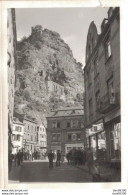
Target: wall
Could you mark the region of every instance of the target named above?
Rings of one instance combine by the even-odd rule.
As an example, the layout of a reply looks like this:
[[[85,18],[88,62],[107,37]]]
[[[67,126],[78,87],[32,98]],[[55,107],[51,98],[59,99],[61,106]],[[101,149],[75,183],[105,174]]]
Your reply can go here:
[[[28,146],[26,145],[28,145],[29,148],[27,149],[32,150],[33,153],[34,151],[34,149],[37,143],[37,124],[31,121],[24,119],[23,122],[25,126],[23,140],[24,145]],[[29,129],[28,127],[29,125]]]
[[[98,41],[96,46],[92,51],[92,53],[86,62],[85,73],[84,71],[85,83],[85,95],[86,93],[85,100],[85,105],[86,119],[87,125],[91,124],[92,122],[97,120],[103,117],[102,112],[101,114],[98,110],[97,112],[96,101],[96,93],[99,89],[100,93],[100,98],[104,96],[108,91],[107,85],[107,81],[113,76],[114,86],[115,91],[119,93],[120,95],[120,37],[119,32],[120,34],[119,26],[119,22],[116,16],[115,19],[109,23],[109,26],[107,23],[107,26],[99,36],[99,41]],[[106,62],[105,55],[105,46],[104,48],[105,39],[109,30],[110,28],[110,39],[112,55]],[[95,78],[94,71],[94,59],[97,53],[98,55],[98,73],[96,77]],[[89,99],[92,98],[92,102],[93,116],[89,122]],[[93,41],[95,37],[94,24],[90,23],[89,33],[93,36],[93,30],[94,32],[94,36]],[[90,70],[91,85],[88,84],[88,73]],[[88,53],[88,48],[90,44],[91,40],[87,40],[87,45],[86,50]],[[119,12],[117,11],[116,15]],[[90,37],[89,34],[88,37]]]
[[[52,145],[61,146],[61,149],[64,153],[65,151],[65,144],[74,144],[83,143],[84,145],[84,127],[83,125],[80,129],[79,123],[76,123],[76,126],[67,127],[67,122],[71,122],[72,124],[72,120],[73,121],[77,122],[76,121],[84,123],[84,118],[83,114],[82,116],[74,116],[70,117],[72,116],[63,117],[51,118],[47,118],[48,127],[47,128],[47,135],[49,148]],[[74,132],[74,134],[79,132],[80,134],[81,132],[81,139],[79,140],[68,140],[68,134],[69,132],[73,134]],[[61,135],[61,139],[59,140],[53,141],[52,138],[52,134],[58,134],[60,133]],[[52,123],[55,122],[60,122],[60,128],[52,128]]]
[[[7,24],[7,44],[8,42],[7,56],[8,62],[7,60],[8,72],[8,119],[9,125],[8,123],[9,129],[9,140],[8,149],[12,150],[11,149],[11,137],[13,121],[13,115],[14,101],[14,97],[15,89],[14,91],[15,82],[15,78],[16,60],[17,60],[16,57],[16,33],[15,14],[15,10],[13,9],[8,9],[7,11],[8,15]]]
[[[12,152],[14,153],[12,154],[17,153],[17,151],[23,148],[23,141],[24,129],[24,125],[22,124],[13,123],[12,138],[12,143],[14,147]],[[13,139],[13,135],[16,136],[14,135],[19,135],[20,139],[19,137],[19,140],[15,140]],[[16,129],[17,127],[21,128],[21,131],[19,131]]]

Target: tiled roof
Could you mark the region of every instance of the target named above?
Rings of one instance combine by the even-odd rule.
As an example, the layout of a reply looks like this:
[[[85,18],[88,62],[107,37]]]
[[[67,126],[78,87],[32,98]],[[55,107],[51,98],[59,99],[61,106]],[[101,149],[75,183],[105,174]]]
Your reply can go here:
[[[68,116],[73,116],[84,115],[84,112],[83,107],[78,107],[80,108],[76,107],[69,107],[65,108],[52,111],[50,115],[46,117],[53,117]]]
[[[13,119],[13,123],[16,124],[24,125],[23,124],[23,123],[19,121],[19,119],[15,117]]]

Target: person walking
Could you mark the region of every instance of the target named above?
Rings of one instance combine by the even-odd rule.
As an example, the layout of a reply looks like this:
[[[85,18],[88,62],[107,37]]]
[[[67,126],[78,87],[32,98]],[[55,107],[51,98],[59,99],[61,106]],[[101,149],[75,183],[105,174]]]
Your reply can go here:
[[[68,152],[66,155],[66,156],[68,163],[69,164],[70,164],[71,156],[71,152]]]
[[[93,154],[89,148],[87,151],[87,160],[86,158],[88,168],[90,173],[91,173],[91,169],[93,164]]]
[[[17,154],[14,154],[14,165],[17,166]]]
[[[61,163],[63,164],[65,160],[64,158],[65,158],[64,152],[62,150],[61,152]]]
[[[57,152],[57,153],[56,166],[60,166],[61,154],[59,149]]]
[[[92,174],[93,182],[101,182],[100,169],[99,165],[97,161],[95,161],[92,166]]]
[[[30,149],[29,154],[29,160],[32,161],[32,151]]]
[[[21,150],[20,153],[20,164],[24,163],[23,162],[23,150]]]
[[[49,165],[49,168],[52,169],[53,168],[53,164],[54,154],[51,149],[49,154],[48,152]]]
[[[18,166],[20,166],[21,160],[20,149],[17,154],[17,162]]]

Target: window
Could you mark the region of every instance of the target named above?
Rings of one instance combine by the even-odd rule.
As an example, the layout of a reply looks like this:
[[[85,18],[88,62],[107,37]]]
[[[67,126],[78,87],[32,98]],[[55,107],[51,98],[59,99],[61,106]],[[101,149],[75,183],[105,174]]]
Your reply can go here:
[[[54,134],[56,133],[52,134],[52,141],[60,141],[61,139],[61,134],[60,133]]]
[[[69,122],[67,122],[67,128],[70,128],[71,127],[71,123]]]
[[[72,134],[72,140],[74,140],[74,142],[77,138],[76,134]]]
[[[23,129],[19,126],[16,126],[15,129],[15,131],[21,132],[22,130]]]
[[[78,122],[78,127],[80,128],[84,128],[84,123],[81,121]]]
[[[29,124],[28,126],[28,131],[29,129]]]
[[[81,133],[68,133],[68,141],[77,141],[81,140]]]
[[[33,130],[33,125],[32,127],[32,132]]]
[[[31,141],[33,141],[33,136],[31,134]]]
[[[77,136],[77,140],[81,140],[81,133],[77,133],[76,136]]]
[[[20,141],[20,135],[17,135],[17,140]]]
[[[52,128],[56,128],[57,127],[57,123],[56,122],[52,122]]]
[[[74,128],[78,127],[78,121],[74,120],[72,120],[71,123],[71,127]]]
[[[59,134],[57,134],[57,141],[60,141],[61,139],[61,135]]]
[[[60,122],[57,122],[57,128],[60,128]]]
[[[111,48],[110,37],[108,35],[105,41],[105,54],[106,60],[112,55]]]
[[[68,139],[70,142],[71,138],[71,134],[68,134]]]
[[[12,140],[15,141],[20,141],[20,135],[17,135],[13,134],[12,136]]]
[[[35,130],[36,132],[36,128],[35,126]]]
[[[52,128],[60,128],[60,122],[53,122],[52,124]]]
[[[52,140],[55,141],[56,141],[56,134],[52,134]]]
[[[100,91],[97,91],[95,95],[96,101],[96,108],[98,109],[100,98]]]
[[[92,99],[90,99],[89,102],[89,114],[90,116],[93,112],[93,111],[92,108],[93,110],[92,103]]]

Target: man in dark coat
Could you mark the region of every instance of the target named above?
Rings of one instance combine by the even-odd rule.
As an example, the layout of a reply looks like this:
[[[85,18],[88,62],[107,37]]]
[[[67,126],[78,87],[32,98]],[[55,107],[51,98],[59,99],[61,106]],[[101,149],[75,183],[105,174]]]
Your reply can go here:
[[[93,164],[93,154],[91,150],[89,148],[87,151],[87,165],[90,173],[91,173],[91,169]]]
[[[71,152],[68,152],[66,155],[66,159],[67,157],[68,164],[70,164],[71,158]]]
[[[17,154],[17,163],[19,167],[21,163],[21,158],[20,149]]]
[[[52,167],[53,169],[53,164],[54,154],[51,149],[49,154],[48,152],[49,165],[50,170]]]
[[[57,155],[56,166],[60,166],[61,154],[59,149],[57,152]]]

